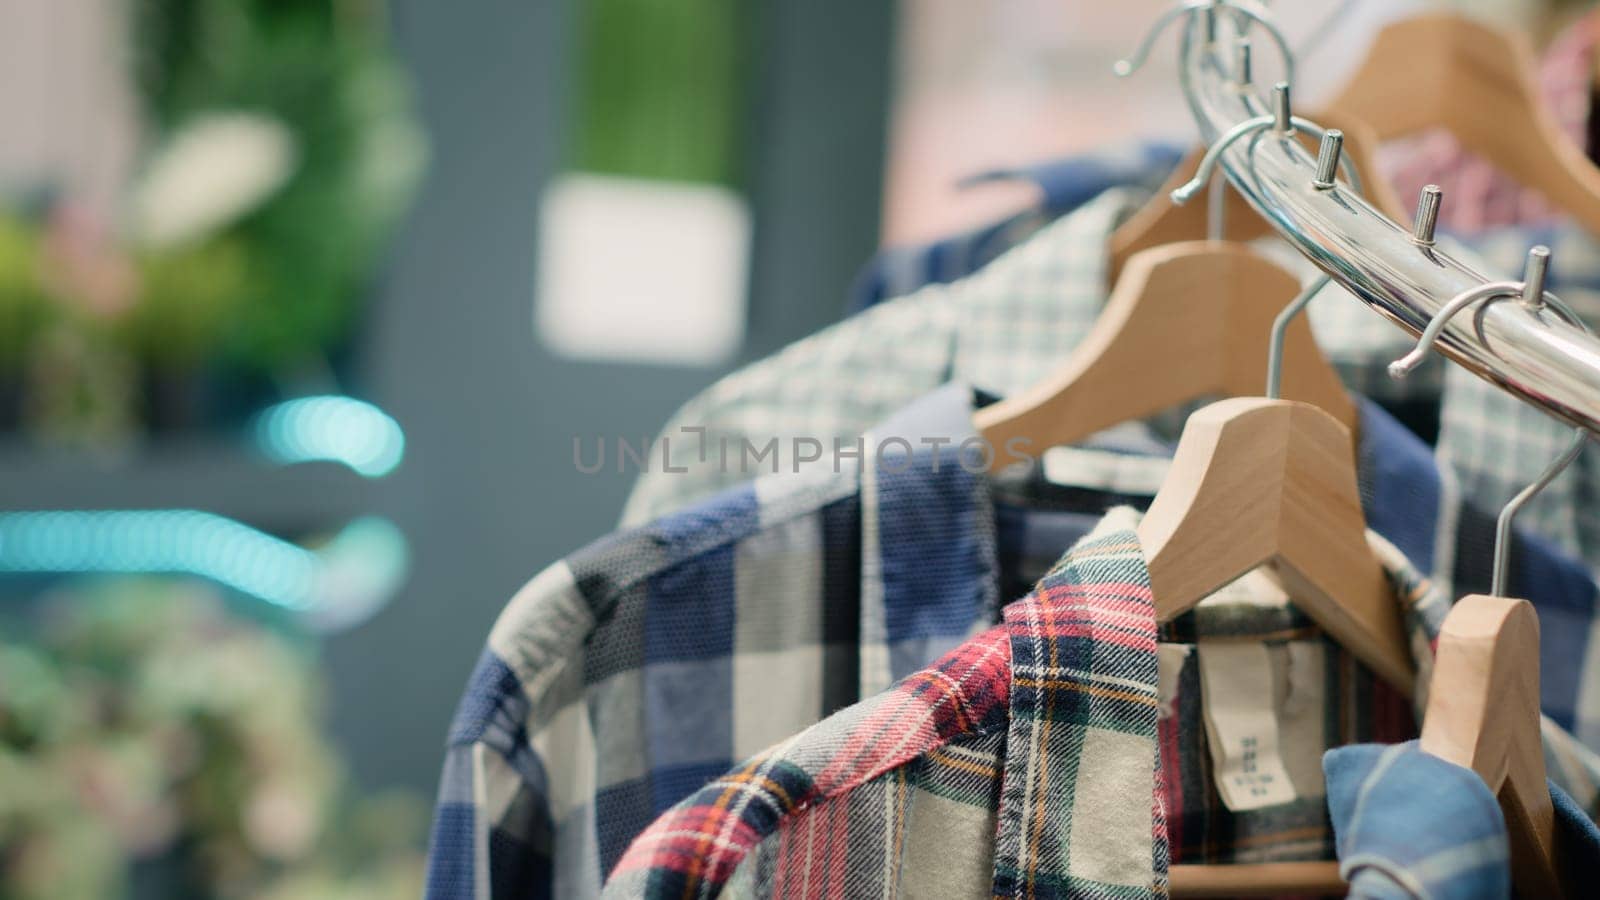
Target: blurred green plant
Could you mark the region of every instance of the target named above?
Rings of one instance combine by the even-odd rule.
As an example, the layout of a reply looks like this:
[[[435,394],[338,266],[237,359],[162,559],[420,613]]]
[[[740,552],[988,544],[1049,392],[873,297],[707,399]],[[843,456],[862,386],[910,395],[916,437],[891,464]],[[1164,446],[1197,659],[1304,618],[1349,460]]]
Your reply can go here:
[[[22,366],[28,349],[54,318],[58,308],[47,295],[39,275],[40,242],[37,229],[20,219],[0,213],[0,373],[14,373]]]
[[[412,194],[425,159],[425,143],[414,117],[408,82],[389,45],[382,0],[131,0],[131,79],[146,137],[140,164],[118,209],[85,208],[68,185],[34,185],[0,214],[0,414],[17,395],[30,429],[59,439],[103,442],[130,428],[143,384],[150,415],[163,406],[156,394],[205,399],[212,382],[235,386],[326,371],[359,317],[369,280]],[[215,412],[198,401],[197,415]]]
[[[172,134],[202,115],[238,110],[280,123],[293,138],[297,156],[292,174],[276,192],[226,226],[224,233],[245,243],[251,254],[251,286],[240,307],[225,351],[232,362],[257,371],[282,371],[330,351],[346,333],[357,311],[360,292],[392,227],[408,201],[423,158],[423,142],[412,117],[408,85],[387,46],[382,3],[341,0],[135,0],[136,77],[155,127]]]
[[[589,0],[578,5],[577,92],[569,158],[571,167],[587,172],[737,187],[741,186],[749,62],[751,6],[738,0]]]
[[[177,883],[161,885],[163,895],[361,898],[417,895],[421,886],[420,838],[425,816],[422,801],[405,794],[358,798],[344,785],[339,759],[319,733],[319,686],[310,652],[263,627],[231,616],[208,587],[188,582],[138,579],[102,582],[45,604],[53,615],[32,643],[0,642],[0,896],[21,900],[125,895],[137,862],[166,861]]]
[[[161,372],[193,372],[217,361],[250,292],[250,253],[237,238],[219,238],[158,253],[145,254],[139,261],[141,297],[118,321],[117,327],[124,342],[146,366]]]

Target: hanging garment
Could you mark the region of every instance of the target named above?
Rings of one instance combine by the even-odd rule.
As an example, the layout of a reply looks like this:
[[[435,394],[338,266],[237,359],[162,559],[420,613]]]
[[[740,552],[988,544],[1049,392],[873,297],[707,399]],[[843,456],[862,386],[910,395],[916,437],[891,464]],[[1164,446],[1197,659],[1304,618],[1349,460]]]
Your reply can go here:
[[[1506,827],[1498,801],[1475,772],[1423,752],[1416,741],[1390,746],[1363,744],[1331,749],[1324,758],[1330,818],[1336,833],[1341,874],[1349,883],[1352,897],[1426,897],[1450,900],[1509,897],[1511,888],[1510,857]],[[1600,829],[1558,785],[1550,785],[1556,820],[1557,857],[1566,865],[1568,885],[1590,884],[1600,868]]]
[[[624,526],[640,525],[758,474],[725,461],[746,445],[761,449],[774,440],[780,452],[772,464],[787,470],[794,438],[850,442],[890,413],[945,382],[962,381],[1001,397],[1025,390],[1055,371],[1092,328],[1108,295],[1107,260],[1109,238],[1117,223],[1140,206],[1145,197],[1131,189],[1115,189],[1052,224],[981,271],[955,284],[930,286],[843,321],[724,378],[681,407],[655,439],[649,459],[662,461],[641,473],[622,513]],[[1311,302],[1310,313],[1319,343],[1350,387],[1384,403],[1436,402],[1443,363],[1430,361],[1402,382],[1388,377],[1387,364],[1411,348],[1407,335],[1333,285]],[[1167,431],[1175,437],[1184,416],[1168,416]],[[1311,274],[1308,263],[1292,253],[1287,259]]]
[[[1497,170],[1492,164],[1464,149],[1450,133],[1438,132],[1399,141],[1382,148],[1381,158],[1386,177],[1400,198],[1416,198],[1426,184],[1440,185],[1447,201],[1440,207],[1439,228],[1467,235],[1495,226],[1555,224],[1565,220],[1565,215],[1538,192],[1524,187]],[[1587,148],[1595,72],[1595,53],[1600,17],[1591,12],[1569,26],[1542,54],[1537,74],[1538,91],[1559,129],[1580,149]]]
[[[858,310],[934,283],[949,283],[976,271],[1057,217],[1068,214],[1099,193],[1113,187],[1157,188],[1182,157],[1183,147],[1164,141],[1144,141],[1100,149],[1017,168],[992,170],[962,181],[962,185],[998,180],[1028,181],[1040,188],[1034,204],[1016,214],[964,233],[921,244],[884,249],[865,266],[852,293],[852,310]],[[1383,148],[1384,177],[1400,198],[1415,198],[1428,183],[1442,186],[1449,201],[1441,208],[1438,223],[1442,230],[1473,235],[1482,230],[1505,225],[1555,225],[1565,218],[1536,192],[1522,187],[1481,159],[1466,152],[1451,135],[1440,133],[1404,140]],[[1562,131],[1580,148],[1589,144],[1591,95],[1600,17],[1591,13],[1567,28],[1542,55],[1538,76],[1540,94]]]
[[[630,847],[607,882],[607,897],[752,896],[1165,896],[1168,862],[1192,861],[1170,828],[1180,812],[1166,778],[1164,666],[1149,579],[1131,511],[1119,510],[1052,569],[1028,597],[1005,608],[1004,623],[955,649],[929,668],[746,761],[698,791],[650,826]],[[1446,596],[1431,588],[1391,545],[1372,541],[1402,603],[1421,682],[1428,676],[1434,639],[1449,605]],[[1226,621],[1250,618],[1256,598],[1221,598]],[[1291,816],[1278,819],[1279,836],[1294,841],[1305,824]],[[1243,844],[1260,850],[1269,835],[1257,830]],[[1271,805],[1260,812],[1269,820],[1282,809]],[[1556,752],[1571,754],[1569,739]]]
[[[850,292],[852,313],[916,291],[928,285],[950,283],[980,270],[1006,251],[1033,236],[1050,222],[1076,210],[1110,188],[1135,187],[1154,192],[1183,157],[1184,147],[1167,142],[1147,141],[1128,143],[1022,167],[992,169],[961,180],[960,188],[1005,181],[1029,184],[1038,190],[1034,202],[1019,212],[987,225],[924,244],[884,248],[862,270]]]
[[[1148,503],[1164,472],[1168,448],[1135,432],[1106,438],[1106,446],[1047,455],[1038,467],[990,479],[946,456],[924,453],[865,467],[859,457],[820,460],[820,472],[769,476],[643,528],[606,538],[540,574],[512,600],[496,624],[452,724],[429,860],[430,896],[590,896],[633,837],[667,808],[737,761],[890,684],[997,621],[1002,603],[1023,594],[1110,506]],[[1437,570],[1460,591],[1487,587],[1493,519],[1461,506],[1424,445],[1375,406],[1363,404],[1359,464],[1368,523],[1423,569]],[[938,437],[949,454],[972,437],[972,390],[947,384],[883,423],[858,448],[869,462],[896,437],[917,448]],[[1364,671],[1338,652],[1322,656],[1320,680],[1351,687],[1321,694],[1302,719],[1347,740],[1371,739],[1394,705],[1378,708]],[[1518,543],[1516,567],[1540,578],[1539,588],[1522,593],[1585,636],[1594,615],[1595,588],[1583,572],[1534,539]],[[1544,660],[1545,708],[1565,723],[1598,671],[1582,655]],[[1228,851],[1235,821],[1208,815],[1205,781],[1183,785],[1186,835]],[[1203,746],[1190,740],[1184,753],[1204,757]]]
[[[1571,437],[1571,428],[1456,366],[1446,373],[1437,456],[1456,472],[1464,493],[1487,506],[1501,505],[1535,479],[1546,464],[1564,450]],[[1593,325],[1600,325],[1600,241],[1568,225],[1543,228],[1495,228],[1476,237],[1474,244],[1490,263],[1484,270],[1495,277],[1519,271],[1528,246],[1541,243],[1552,248],[1549,288]],[[1568,469],[1528,504],[1518,520],[1526,529],[1552,541],[1566,553],[1585,562],[1592,571],[1600,571],[1600,448],[1590,443]],[[1570,652],[1584,652],[1588,639],[1548,633],[1545,640],[1574,640]],[[1600,742],[1600,732],[1592,725],[1578,727],[1579,738]],[[1525,242],[1513,250],[1513,242]]]
[[[856,315],[724,378],[681,407],[654,441],[670,462],[640,474],[623,511],[624,526],[642,524],[753,476],[754,471],[721,465],[721,447],[763,446],[775,438],[784,449],[797,437],[851,443],[874,424],[942,383],[961,381],[1001,395],[1023,389],[1051,372],[1093,326],[1106,295],[1106,244],[1118,220],[1137,206],[1134,195],[1112,190],[1050,226],[979,273],[952,286],[935,285]],[[779,469],[790,468],[788,456],[778,461]]]
[[[1417,741],[1389,746],[1361,744],[1331,749],[1324,757],[1329,813],[1336,835],[1341,874],[1354,898],[1427,897],[1443,900],[1502,900],[1511,896],[1509,835],[1497,800],[1477,772],[1422,751]]]

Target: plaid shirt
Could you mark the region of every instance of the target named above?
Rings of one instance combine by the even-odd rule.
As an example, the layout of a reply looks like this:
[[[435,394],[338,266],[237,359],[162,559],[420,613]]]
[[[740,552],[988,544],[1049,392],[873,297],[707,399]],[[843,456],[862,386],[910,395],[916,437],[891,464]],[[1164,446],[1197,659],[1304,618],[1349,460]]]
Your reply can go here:
[[[1548,462],[1560,454],[1571,439],[1571,428],[1459,367],[1449,367],[1442,408],[1437,454],[1455,473],[1465,494],[1491,509],[1503,504],[1535,479]],[[1573,226],[1493,229],[1474,238],[1474,244],[1489,263],[1484,270],[1491,277],[1518,278],[1528,246],[1542,243],[1552,248],[1552,271],[1548,286],[1593,325],[1600,326],[1600,243]],[[1527,505],[1518,519],[1520,525],[1552,542],[1566,553],[1587,563],[1592,571],[1600,571],[1600,447],[1591,442],[1568,468]],[[1576,724],[1576,734],[1585,741],[1600,747],[1600,696]],[[1590,645],[1587,634],[1573,650],[1580,653]]]
[[[1002,598],[1018,597],[1111,505],[1147,502],[1164,469],[1163,444],[1123,436],[1117,450],[1065,450],[1016,478],[980,479],[948,460],[918,454],[903,471],[847,466],[843,472],[769,476],[650,526],[604,539],[540,574],[514,598],[496,624],[452,725],[429,858],[430,895],[443,897],[498,895],[591,896],[630,840],[659,814],[738,760],[909,674],[997,620]],[[1368,522],[1420,566],[1467,592],[1487,585],[1492,519],[1461,506],[1424,445],[1380,410],[1365,404],[1359,464]],[[1583,573],[1531,539],[1518,544],[1516,591],[1539,604],[1548,632],[1587,636],[1596,592]],[[876,430],[910,440],[971,435],[972,393],[947,385]],[[1564,725],[1580,707],[1593,671],[1569,646],[1551,640],[1543,678],[1546,710]],[[1179,833],[1192,846],[1233,847],[1238,821],[1212,814],[1203,776],[1173,776],[1185,799]],[[1322,691],[1304,723],[1329,723],[1346,740],[1364,739],[1387,714],[1370,703],[1371,691]],[[1361,685],[1359,669],[1336,659],[1329,683]],[[1178,755],[1204,759],[1204,747],[1190,739]]]
[[[957,648],[927,669],[748,760],[700,789],[650,826],[629,848],[607,883],[606,895],[615,897],[824,896],[1164,897],[1168,864],[1195,856],[1172,830],[1185,802],[1169,778],[1170,735],[1186,701],[1166,699],[1155,609],[1140,543],[1132,527],[1110,527],[1078,544],[1026,598],[1004,609],[1004,623]],[[1421,682],[1426,684],[1434,638],[1449,604],[1390,545],[1373,540],[1404,608]],[[1289,606],[1268,607],[1236,597],[1200,609],[1236,627],[1242,618],[1268,625],[1278,614],[1298,619]],[[1321,858],[1331,847],[1305,841],[1306,823],[1292,811],[1272,824],[1292,848],[1286,858]],[[1337,647],[1329,640],[1279,637],[1279,645]],[[1274,714],[1287,716],[1296,701],[1285,698]],[[1313,798],[1317,817],[1325,823],[1324,799]],[[1593,784],[1595,758],[1589,756],[1586,784]],[[1255,814],[1271,819],[1282,812],[1270,806]],[[1570,741],[1552,749],[1566,755]],[[1367,691],[1389,690],[1369,681]]]
[[[778,469],[789,469],[795,438],[851,442],[884,417],[941,384],[958,380],[1003,397],[1029,388],[1055,371],[1094,326],[1107,294],[1107,247],[1113,228],[1148,196],[1132,188],[1111,190],[1049,226],[980,271],[951,285],[933,285],[867,310],[726,377],[684,405],[656,437],[650,458],[666,461],[640,474],[621,517],[624,526],[638,526],[750,478],[753,473],[721,461],[740,458],[746,445],[756,452],[776,440]],[[1444,362],[1431,360],[1402,382],[1387,377],[1386,364],[1411,349],[1407,335],[1332,285],[1313,299],[1308,311],[1322,347],[1353,389],[1389,405],[1437,401]],[[1309,280],[1317,274],[1308,262],[1282,244],[1281,260]],[[1168,433],[1176,434],[1184,417],[1167,420]]]
[[[1060,216],[1069,214],[1110,188],[1137,186],[1153,192],[1183,157],[1184,147],[1153,141],[1123,144],[1028,166],[984,171],[961,181],[960,188],[1003,181],[1030,183],[1038,189],[1036,202],[1022,211],[985,226],[925,244],[882,249],[862,271],[852,289],[851,309],[858,311],[933,284],[946,284],[974,273]]]
[[[1477,773],[1426,753],[1413,741],[1394,746],[1356,745],[1333,749],[1324,756],[1330,818],[1336,832],[1341,874],[1350,884],[1352,897],[1503,898],[1511,895],[1510,849],[1505,822],[1497,800]],[[1600,867],[1600,829],[1560,788],[1552,785],[1558,852],[1572,887],[1591,882]]]

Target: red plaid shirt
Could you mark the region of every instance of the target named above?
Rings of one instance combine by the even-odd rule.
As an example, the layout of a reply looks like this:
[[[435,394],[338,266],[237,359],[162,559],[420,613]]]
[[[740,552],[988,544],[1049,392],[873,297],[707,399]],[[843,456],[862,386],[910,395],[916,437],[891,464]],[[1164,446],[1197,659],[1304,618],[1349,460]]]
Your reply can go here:
[[[609,897],[804,896],[950,896],[1163,897],[1169,857],[1183,862],[1330,858],[1333,850],[1318,762],[1324,748],[1353,740],[1394,739],[1416,734],[1407,703],[1396,695],[1388,723],[1371,726],[1340,720],[1337,696],[1311,747],[1284,738],[1318,772],[1317,790],[1258,810],[1231,812],[1217,803],[1208,770],[1191,770],[1207,754],[1182,745],[1206,738],[1189,716],[1201,705],[1189,665],[1170,665],[1165,650],[1203,637],[1255,636],[1281,656],[1326,659],[1330,665],[1293,669],[1274,715],[1284,723],[1304,713],[1314,695],[1387,691],[1288,605],[1263,605],[1256,595],[1217,598],[1158,631],[1145,562],[1134,530],[1103,530],[1081,542],[1022,600],[1007,607],[1003,624],[970,640],[927,669],[758,755],[690,796],[641,834],[619,861],[604,890]],[[1449,604],[1379,538],[1373,539],[1405,610],[1423,684],[1431,662],[1431,644]],[[1595,776],[1595,762],[1551,725],[1544,736],[1558,783],[1581,756],[1584,781]]]

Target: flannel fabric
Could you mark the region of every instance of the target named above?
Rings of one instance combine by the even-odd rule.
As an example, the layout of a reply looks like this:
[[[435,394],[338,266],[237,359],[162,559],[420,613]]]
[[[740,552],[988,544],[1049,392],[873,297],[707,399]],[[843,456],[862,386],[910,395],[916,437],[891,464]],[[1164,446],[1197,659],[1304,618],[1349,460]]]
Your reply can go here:
[[[1563,451],[1571,438],[1571,429],[1511,395],[1457,367],[1449,367],[1442,406],[1438,450],[1440,460],[1455,471],[1464,493],[1489,508],[1497,508],[1538,477],[1543,468]],[[1487,262],[1483,271],[1491,278],[1518,278],[1527,248],[1539,243],[1552,247],[1550,288],[1592,325],[1600,325],[1600,246],[1594,238],[1570,226],[1495,229],[1477,236],[1473,243]],[[1567,554],[1585,561],[1592,571],[1600,571],[1600,448],[1590,443],[1570,467],[1527,504],[1517,522],[1553,542]],[[1600,732],[1592,725],[1579,725],[1578,735],[1586,741],[1600,742]]]
[[[631,839],[659,814],[731,764],[914,671],[998,619],[1002,599],[1020,597],[1111,505],[1148,503],[1165,470],[1168,447],[1133,428],[1092,448],[1053,449],[1037,467],[986,480],[941,455],[918,453],[902,464],[864,465],[852,457],[816,473],[770,475],[652,525],[602,540],[540,574],[512,600],[496,624],[452,724],[429,857],[431,896],[591,896]],[[1379,409],[1364,403],[1358,464],[1368,523],[1455,593],[1487,588],[1492,519],[1460,504],[1426,447]],[[1563,725],[1592,693],[1593,668],[1580,666],[1596,592],[1584,572],[1531,538],[1516,545],[1516,588],[1538,606],[1550,638],[1543,671],[1546,710]],[[1317,649],[1295,664],[1334,688],[1310,692],[1293,729],[1338,735],[1339,742],[1393,738],[1393,712],[1345,654]],[[1202,768],[1205,750],[1190,722],[1169,757],[1182,814],[1174,828],[1192,857],[1232,853],[1240,834],[1266,844],[1282,843],[1273,823],[1219,815]],[[873,430],[872,447],[941,438],[948,453],[971,435],[972,391],[952,384],[933,392]],[[1273,620],[1262,633],[1291,634],[1300,626]],[[1179,693],[1196,683],[1192,664],[1175,680]]]
[[[1356,745],[1329,750],[1324,759],[1330,816],[1336,833],[1341,872],[1350,884],[1350,896],[1404,900],[1411,898],[1498,898],[1510,896],[1511,881],[1508,836],[1498,801],[1474,772],[1431,756],[1414,741],[1392,746]],[[1550,785],[1555,812],[1557,855],[1564,865],[1569,886],[1590,885],[1600,868],[1600,829],[1560,786]]]
[[[1427,897],[1439,900],[1499,900],[1510,896],[1509,839],[1499,802],[1476,772],[1423,752],[1415,741],[1389,746],[1363,744],[1331,749],[1324,758],[1329,813],[1336,834],[1341,876],[1350,884],[1350,897],[1392,900]]]
[[[606,887],[607,897],[713,896],[726,888],[738,896],[1157,896],[1167,872],[1156,754],[1157,688],[1156,622],[1148,578],[1133,532],[1118,531],[1085,541],[1043,579],[1033,594],[1006,609],[1004,623],[958,648],[926,670],[775,747],[700,789],[641,834],[621,860]]]
[[[1383,147],[1379,162],[1399,198],[1416,198],[1425,184],[1439,184],[1447,200],[1440,209],[1439,228],[1468,235],[1495,226],[1553,224],[1566,218],[1560,209],[1538,192],[1521,185],[1488,162],[1464,149],[1449,132],[1435,131]],[[1600,18],[1590,12],[1570,26],[1543,52],[1538,71],[1539,93],[1558,127],[1581,149],[1586,146],[1595,68],[1595,52]]]
[[[1130,511],[1113,511],[1106,525],[1073,548],[1028,597],[1005,608],[1003,625],[977,637],[884,694],[852,707],[743,763],[692,794],[637,838],[609,877],[605,895],[617,897],[826,896],[1164,897],[1168,863],[1212,855],[1184,846],[1172,828],[1182,795],[1167,779],[1170,727],[1197,698],[1170,698],[1149,579]],[[1449,603],[1407,564],[1398,549],[1372,538],[1403,607],[1422,685],[1430,673],[1432,644]],[[1263,622],[1259,597],[1210,597],[1199,609],[1222,623]],[[1314,829],[1291,805],[1276,837],[1289,839],[1289,858],[1319,858],[1333,850],[1325,841],[1306,841],[1301,833]],[[1273,714],[1292,717],[1301,686],[1290,681]],[[1298,645],[1338,646],[1325,638],[1288,639],[1268,638],[1292,657]],[[1321,832],[1327,831],[1320,795],[1312,802]],[[1270,807],[1235,818],[1271,817],[1284,811]],[[1596,759],[1589,755],[1585,777],[1592,784]],[[1255,858],[1243,839],[1236,859]],[[1299,618],[1286,603],[1273,612]],[[1390,690],[1370,680],[1369,691]]]
[[[951,285],[934,285],[867,310],[723,378],[679,409],[655,439],[649,458],[665,461],[642,472],[626,503],[621,524],[638,526],[757,475],[743,461],[772,445],[779,469],[790,469],[797,441],[852,443],[874,423],[939,385],[958,380],[1003,397],[1025,390],[1056,370],[1092,328],[1107,296],[1108,239],[1119,221],[1138,207],[1146,195],[1134,189],[1113,189],[1052,224],[978,272]],[[1310,303],[1309,314],[1320,344],[1351,388],[1390,406],[1437,400],[1444,362],[1432,359],[1402,382],[1387,377],[1386,364],[1411,349],[1409,337],[1336,286],[1329,286]],[[1308,263],[1285,246],[1283,259],[1310,280],[1315,274]],[[1183,422],[1180,415],[1167,423],[1173,431]]]
[[[1038,190],[1035,204],[999,221],[929,243],[884,249],[871,260],[858,277],[851,293],[851,311],[858,311],[933,284],[946,284],[978,271],[1002,253],[1019,244],[1058,217],[1071,213],[1109,188],[1136,186],[1153,192],[1182,158],[1183,149],[1180,145],[1151,141],[1124,144],[1027,166],[984,171],[961,181],[961,187],[1004,181],[1032,183]]]
[[[787,451],[798,438],[851,443],[875,423],[943,383],[961,381],[1000,395],[1021,390],[1051,372],[1092,327],[1105,296],[1106,242],[1117,221],[1138,202],[1133,194],[1113,189],[1053,224],[981,271],[953,285],[934,285],[867,310],[725,377],[680,408],[655,439],[672,466],[642,472],[625,505],[622,525],[641,525],[752,476],[740,466],[721,464],[723,447],[732,460],[746,444],[762,448],[776,438],[782,469],[791,467]]]

